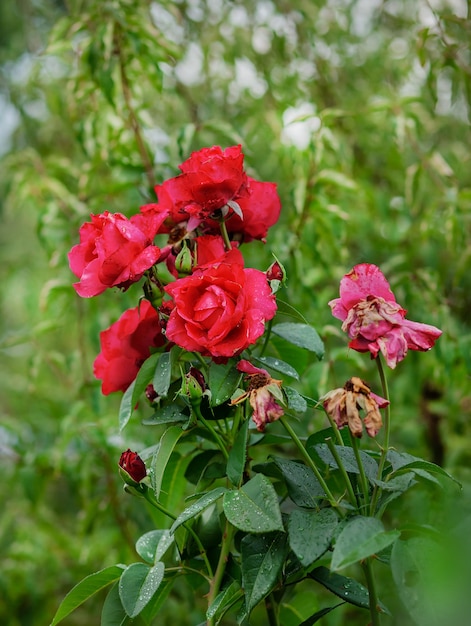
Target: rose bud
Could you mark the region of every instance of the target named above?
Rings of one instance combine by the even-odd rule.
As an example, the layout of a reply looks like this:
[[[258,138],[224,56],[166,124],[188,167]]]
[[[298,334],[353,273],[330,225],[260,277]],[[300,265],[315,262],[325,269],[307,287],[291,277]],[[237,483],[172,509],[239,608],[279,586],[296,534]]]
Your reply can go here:
[[[210,392],[206,385],[204,377],[200,370],[194,367],[191,367],[188,373],[182,378],[182,385],[180,393],[187,397],[191,406],[194,408],[200,407],[203,396],[207,396]]]
[[[276,293],[280,287],[285,282],[286,278],[286,272],[284,267],[277,259],[270,266],[266,272],[266,276],[271,288],[274,294]]]
[[[177,255],[175,259],[175,268],[179,275],[188,275],[192,273],[193,267],[193,258],[192,253],[185,241],[184,241],[181,249]]]
[[[128,448],[125,452],[122,453],[119,462],[120,473],[124,481],[131,486],[135,486],[145,478],[147,474],[146,466],[138,454],[132,451]]]

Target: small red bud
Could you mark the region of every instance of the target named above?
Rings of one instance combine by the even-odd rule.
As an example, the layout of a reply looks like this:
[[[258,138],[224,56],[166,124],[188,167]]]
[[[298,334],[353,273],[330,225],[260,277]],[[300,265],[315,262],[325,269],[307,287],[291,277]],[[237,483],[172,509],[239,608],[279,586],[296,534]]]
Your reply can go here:
[[[133,484],[138,483],[146,477],[147,473],[146,467],[144,463],[137,453],[128,449],[122,453],[119,461],[119,465],[123,479],[129,484]]]

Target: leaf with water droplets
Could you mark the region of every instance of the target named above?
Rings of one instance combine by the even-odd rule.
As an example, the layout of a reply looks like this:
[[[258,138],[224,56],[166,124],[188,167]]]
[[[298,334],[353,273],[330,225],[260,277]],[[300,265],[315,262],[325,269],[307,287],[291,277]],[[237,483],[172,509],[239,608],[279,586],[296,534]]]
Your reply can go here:
[[[291,548],[301,563],[306,567],[310,565],[323,554],[328,549],[338,524],[338,515],[331,509],[326,508],[319,511],[307,510],[295,510],[291,513],[288,524],[289,542]]]
[[[143,563],[134,563],[127,567],[121,576],[119,583],[119,595],[124,609],[129,617],[133,618],[137,616],[151,600],[158,589],[163,579],[165,568],[163,562],[158,562],[153,568]]]
[[[154,530],[146,533],[139,538],[136,543],[136,551],[144,560],[152,564],[156,561],[159,561],[174,541],[173,535],[167,530]]]
[[[255,533],[265,533],[277,530],[283,530],[281,514],[277,495],[275,490],[268,478],[261,474],[257,475],[249,481],[238,490],[233,490],[225,493],[223,501],[224,512],[228,520],[237,528],[246,532]]]

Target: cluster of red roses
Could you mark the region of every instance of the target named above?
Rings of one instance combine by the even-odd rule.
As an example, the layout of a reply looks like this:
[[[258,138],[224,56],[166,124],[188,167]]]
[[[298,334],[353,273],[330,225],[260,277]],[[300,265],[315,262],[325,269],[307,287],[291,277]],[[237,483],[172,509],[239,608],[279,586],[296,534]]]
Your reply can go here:
[[[256,181],[245,173],[241,145],[223,149],[215,146],[195,152],[179,167],[182,173],[155,187],[158,202],[142,206],[139,213],[129,219],[119,213],[94,214],[80,229],[80,243],[72,248],[69,254],[70,268],[80,280],[73,286],[81,297],[93,297],[112,287],[124,289],[145,277],[144,289],[148,296],[137,307],[127,310],[110,328],[100,333],[101,351],[94,363],[94,375],[101,381],[104,395],[120,390],[125,391],[133,381],[151,349],[174,343],[190,351],[221,361],[239,354],[263,334],[266,321],[272,319],[276,311],[275,298],[265,272],[244,267],[244,260],[238,248],[241,243],[266,237],[268,229],[278,220],[281,206],[275,183]],[[165,285],[156,268],[164,263],[176,280]],[[155,245],[156,238],[163,239],[163,245]]]

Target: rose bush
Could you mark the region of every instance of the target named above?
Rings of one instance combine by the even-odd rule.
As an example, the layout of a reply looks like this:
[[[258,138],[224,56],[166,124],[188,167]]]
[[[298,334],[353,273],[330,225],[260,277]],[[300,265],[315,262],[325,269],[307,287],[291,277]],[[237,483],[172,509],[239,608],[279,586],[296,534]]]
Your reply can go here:
[[[134,380],[142,364],[150,355],[150,347],[161,347],[166,341],[162,334],[159,315],[148,300],[142,300],[139,306],[125,311],[118,320],[100,334],[101,351],[94,361],[94,371],[95,377],[102,381],[102,392],[105,396],[116,391],[125,391]]]
[[[166,287],[165,291],[174,299],[175,307],[171,313],[166,328],[167,338],[190,352],[196,351],[205,356],[226,359],[239,354],[261,336],[265,329],[265,322],[273,318],[276,311],[276,302],[264,273],[258,270],[244,268],[244,260],[239,250],[235,249],[226,254],[221,260],[196,269],[192,275],[178,280]]]
[[[91,222],[86,222],[80,229],[80,243],[73,247],[68,255],[71,270],[81,280],[73,285],[77,293],[83,297],[95,296],[114,286],[125,289],[142,277],[145,271],[157,262],[161,253],[160,249],[151,242],[166,216],[164,212],[159,215],[152,214],[148,220],[145,215],[139,214],[129,219],[119,213],[112,214],[106,211],[99,215],[91,215]]]

